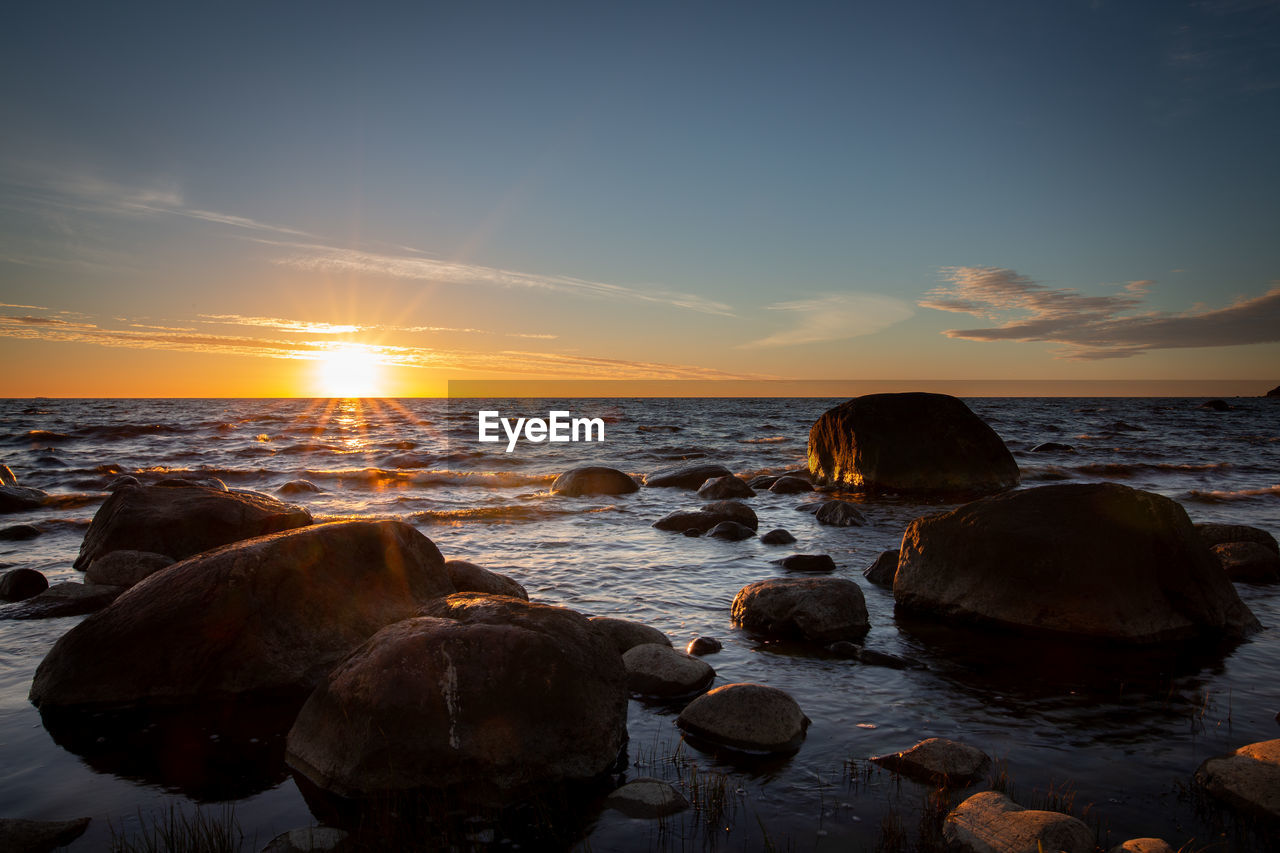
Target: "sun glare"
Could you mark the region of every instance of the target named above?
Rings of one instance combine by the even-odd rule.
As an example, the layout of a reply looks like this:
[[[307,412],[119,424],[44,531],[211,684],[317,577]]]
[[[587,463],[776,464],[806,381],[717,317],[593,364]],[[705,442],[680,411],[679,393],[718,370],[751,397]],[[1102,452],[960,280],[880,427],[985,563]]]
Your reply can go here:
[[[316,379],[320,393],[324,396],[339,398],[376,397],[381,395],[381,368],[375,352],[369,348],[357,344],[326,352],[317,362]]]

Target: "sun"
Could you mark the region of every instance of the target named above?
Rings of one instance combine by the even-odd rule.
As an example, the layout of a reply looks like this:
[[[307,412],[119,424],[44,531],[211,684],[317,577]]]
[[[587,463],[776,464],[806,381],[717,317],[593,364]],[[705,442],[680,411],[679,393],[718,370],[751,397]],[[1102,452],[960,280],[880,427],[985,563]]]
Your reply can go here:
[[[322,396],[341,398],[376,397],[381,396],[382,370],[376,353],[372,348],[357,344],[350,344],[329,351],[320,356],[316,364],[316,383]]]

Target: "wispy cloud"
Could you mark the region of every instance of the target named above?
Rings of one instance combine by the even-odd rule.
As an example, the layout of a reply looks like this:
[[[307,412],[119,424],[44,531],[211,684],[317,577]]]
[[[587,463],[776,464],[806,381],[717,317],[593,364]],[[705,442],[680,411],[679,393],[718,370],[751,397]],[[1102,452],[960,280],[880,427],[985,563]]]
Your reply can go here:
[[[790,327],[758,340],[741,345],[742,348],[787,346],[845,339],[874,333],[911,317],[914,312],[909,303],[896,298],[874,294],[832,294],[813,298],[779,303],[769,306],[770,310],[785,312],[793,316]]]
[[[1260,296],[1239,299],[1224,308],[1211,309],[1203,306],[1181,313],[1141,310],[1154,281],[1132,281],[1113,294],[1087,295],[1070,288],[1050,288],[1012,270],[988,267],[955,267],[943,271],[948,284],[937,287],[918,303],[923,307],[980,316],[996,325],[982,328],[946,330],[947,337],[977,341],[1039,341],[1062,344],[1061,358],[1090,360],[1131,357],[1156,349],[1215,347],[1280,341],[1280,285]]]
[[[476,328],[427,325],[406,326],[382,324],[343,324],[230,314],[200,314],[198,320],[211,324],[255,327],[290,334],[346,335],[371,332],[416,334],[427,333],[455,333],[505,336],[518,338],[552,340],[559,336],[552,334],[512,332],[499,332]]]

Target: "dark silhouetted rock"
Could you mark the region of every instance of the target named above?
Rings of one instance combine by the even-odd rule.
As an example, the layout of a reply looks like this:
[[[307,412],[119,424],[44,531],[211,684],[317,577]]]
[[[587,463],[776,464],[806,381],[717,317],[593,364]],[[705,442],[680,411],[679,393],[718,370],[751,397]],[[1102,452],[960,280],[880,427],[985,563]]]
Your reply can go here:
[[[124,587],[129,587],[176,562],[173,558],[158,553],[127,550],[109,552],[94,560],[86,572],[85,579],[86,584],[101,584]]]
[[[5,818],[0,818],[0,849],[9,853],[49,853],[57,848],[69,845],[83,834],[91,821],[88,816],[74,820],[64,821],[41,821]]]
[[[1280,819],[1280,738],[1246,745],[1228,755],[1205,760],[1195,774],[1195,780],[1209,794],[1239,811],[1275,820]]]
[[[721,651],[723,647],[722,643],[716,638],[703,636],[699,636],[690,641],[686,648],[686,652],[691,655],[705,655],[717,653]]]
[[[645,485],[651,487],[670,487],[694,490],[699,488],[709,479],[732,475],[731,471],[719,464],[699,464],[690,466],[681,466],[659,470],[645,477]]]
[[[818,522],[830,526],[842,527],[861,526],[865,525],[867,520],[865,516],[853,503],[839,500],[830,500],[822,503],[817,509],[814,514]]]
[[[45,504],[48,494],[40,489],[18,486],[0,486],[0,514],[21,512],[39,508]]]
[[[1075,448],[1071,445],[1063,443],[1050,441],[1039,444],[1033,447],[1030,452],[1042,453],[1051,452],[1064,452],[1075,453]]]
[[[571,497],[598,495],[617,495],[628,494],[638,491],[640,487],[633,478],[621,471],[612,468],[600,466],[585,466],[572,469],[559,475],[551,486],[551,492]]]
[[[657,643],[671,646],[671,641],[661,630],[639,622],[614,617],[596,616],[589,620],[598,631],[612,642],[620,655],[637,645]]]
[[[771,561],[788,571],[820,573],[829,573],[836,571],[836,565],[831,557],[825,554],[812,555],[804,554],[793,554],[784,558]]]
[[[614,809],[632,819],[654,819],[672,816],[689,808],[689,803],[686,798],[667,782],[656,778],[640,777],[616,789],[605,800],[605,807]]]
[[[305,479],[294,479],[286,482],[276,489],[276,493],[288,495],[318,493],[324,491],[321,487],[310,481]]]
[[[943,827],[943,838],[949,849],[966,853],[1038,853],[1043,850],[1067,853],[1094,853],[1096,836],[1081,820],[1058,812],[1024,809],[1003,794],[987,790],[966,799],[946,817]]]
[[[527,589],[513,579],[463,560],[450,560],[445,562],[445,568],[456,591],[508,596],[528,601]]]
[[[701,741],[714,746],[751,753],[788,754],[798,751],[810,721],[792,697],[784,691],[763,685],[750,683],[722,685],[693,700],[678,716],[677,725],[692,738],[695,746]]]
[[[140,486],[141,484],[137,477],[130,475],[122,475],[113,479],[105,488],[106,491],[113,492],[125,486]]]
[[[1052,485],[994,496],[913,521],[905,533],[893,591],[901,610],[933,614],[945,620],[979,623],[1127,643],[1150,643],[1210,634],[1239,637],[1260,627],[1187,517],[1182,507],[1168,498],[1112,483]]]
[[[937,785],[964,787],[977,781],[985,775],[991,766],[991,760],[985,753],[974,747],[947,739],[934,737],[921,741],[909,749],[901,752],[872,757],[871,761],[903,775]]]
[[[699,692],[709,686],[715,675],[713,668],[692,655],[676,651],[671,646],[657,643],[647,643],[632,647],[621,657],[627,673],[628,688],[634,693],[649,697],[670,698],[686,696]]]
[[[881,586],[892,587],[897,569],[900,551],[897,549],[883,551],[871,565],[864,570],[863,574],[871,583]]]
[[[853,399],[824,413],[809,431],[808,468],[816,482],[877,492],[924,494],[985,494],[1009,489],[1019,484],[1018,466],[998,435],[960,400],[941,394],[907,393],[869,395]]]
[[[1252,583],[1269,583],[1280,580],[1280,556],[1258,542],[1239,541],[1214,545],[1212,549],[1230,580]]]
[[[795,543],[796,539],[790,532],[784,529],[779,528],[770,531],[760,537],[761,543],[769,545],[782,545]]]
[[[1271,398],[1280,398],[1280,386],[1276,387],[1267,392],[1265,396]]]
[[[707,536],[728,541],[741,541],[755,537],[757,533],[753,529],[737,522],[731,521],[725,521],[716,525],[708,531]]]
[[[20,601],[31,598],[50,588],[47,579],[41,572],[27,568],[16,568],[4,572],[0,577],[0,599],[7,601]]]
[[[1211,546],[1239,542],[1253,542],[1264,546],[1274,553],[1280,555],[1280,546],[1275,538],[1267,531],[1253,526],[1209,523],[1196,523],[1195,528],[1207,545]]]
[[[23,601],[17,606],[0,611],[0,619],[39,619],[81,615],[98,611],[108,606],[125,591],[124,587],[101,585],[89,585],[72,582],[61,582],[51,586],[45,591]]]
[[[757,494],[749,485],[736,476],[729,475],[710,479],[706,481],[698,488],[697,493],[700,497],[706,500],[716,500],[753,497]]]
[[[1233,410],[1232,406],[1224,400],[1220,399],[1212,399],[1204,402],[1198,408],[1202,410],[1219,411],[1219,412]]]
[[[709,503],[698,510],[682,510],[672,511],[651,526],[661,530],[684,532],[690,529],[695,529],[704,533],[722,522],[731,521],[741,524],[753,530],[758,530],[758,518],[751,508],[739,502],[726,500]]]
[[[737,593],[732,604],[732,618],[735,625],[757,634],[827,644],[840,640],[859,639],[868,632],[869,624],[863,593],[856,583],[845,579],[824,577],[820,578],[774,578],[755,582],[746,586]]]
[[[112,606],[80,623],[59,639],[35,673],[30,698],[40,707],[176,704],[254,693],[295,694],[313,688],[338,660],[386,624],[414,616],[423,604],[454,591],[436,545],[411,526],[397,521],[349,521],[318,525],[237,543],[192,558],[161,571],[129,589]]]
[[[27,524],[19,524],[0,529],[0,541],[25,541],[37,538],[41,535],[41,530],[33,525]]]
[[[753,490],[767,490],[781,477],[778,475],[765,475],[761,474],[751,478],[747,483]]]
[[[809,492],[813,491],[813,487],[808,480],[793,476],[784,476],[777,478],[768,488],[769,491],[776,494],[791,494]]]
[[[616,650],[581,613],[509,598],[457,594],[430,604],[422,617],[402,621],[381,630],[342,661],[307,700],[288,735],[286,761],[320,789],[347,797],[432,787],[477,804],[503,805],[558,783],[597,779],[614,765],[626,740],[627,694],[625,669]]]
[[[159,553],[180,560],[229,543],[312,524],[308,510],[265,496],[228,492],[202,486],[123,486],[111,494],[98,510],[87,532],[74,566],[85,570],[96,558],[117,550],[132,550]]]
[[[155,483],[153,487],[164,488],[191,488],[196,487],[210,489],[216,491],[225,492],[229,491],[225,482],[217,477],[176,477],[161,479]]]

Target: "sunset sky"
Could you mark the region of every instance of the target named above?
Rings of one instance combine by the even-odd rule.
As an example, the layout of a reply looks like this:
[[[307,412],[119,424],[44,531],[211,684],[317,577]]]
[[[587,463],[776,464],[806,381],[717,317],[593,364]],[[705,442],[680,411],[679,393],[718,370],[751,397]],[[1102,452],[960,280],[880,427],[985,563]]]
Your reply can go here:
[[[278,396],[360,393],[406,396],[444,393],[446,380],[491,378],[1021,380],[1256,380],[1259,394],[1280,382],[1280,3],[1260,0],[865,3],[53,3],[11,7],[0,37],[0,396]]]

